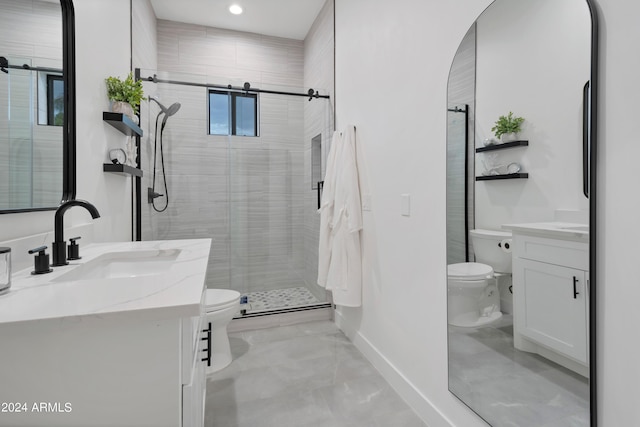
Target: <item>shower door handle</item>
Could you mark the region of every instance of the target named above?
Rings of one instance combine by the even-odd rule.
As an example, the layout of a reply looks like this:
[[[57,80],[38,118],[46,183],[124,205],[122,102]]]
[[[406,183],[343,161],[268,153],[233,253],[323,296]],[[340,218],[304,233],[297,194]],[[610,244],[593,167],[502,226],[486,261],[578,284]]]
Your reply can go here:
[[[317,184],[317,205],[319,210],[321,207],[321,201],[322,191],[324,183],[324,181],[318,181]]]

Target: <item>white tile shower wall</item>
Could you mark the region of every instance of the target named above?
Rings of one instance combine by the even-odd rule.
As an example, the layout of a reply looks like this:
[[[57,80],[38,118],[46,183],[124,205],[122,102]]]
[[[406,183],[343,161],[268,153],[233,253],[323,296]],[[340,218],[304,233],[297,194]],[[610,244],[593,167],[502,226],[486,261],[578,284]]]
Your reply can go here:
[[[321,176],[324,177],[325,160],[330,144],[334,127],[333,117],[334,113],[334,0],[328,0],[323,7],[306,37],[304,47],[304,86],[313,88],[331,96],[330,100],[319,99],[305,103],[304,160],[305,164],[304,185],[304,222],[304,281],[310,285],[310,289],[319,300],[325,300],[324,290],[316,285],[317,275],[319,220],[317,212],[317,190],[312,190],[311,173],[311,141],[316,135],[321,135],[322,150],[321,155]]]
[[[143,238],[147,240],[210,236],[213,240],[207,278],[209,287],[235,288],[243,292],[304,285],[304,185],[305,166],[303,141],[306,99],[265,94],[260,95],[260,137],[232,137],[207,135],[207,100],[205,88],[145,83],[145,92],[157,94],[164,105],[181,102],[179,113],[169,119],[163,135],[164,154],[170,203],[166,213],[153,212],[148,204],[143,203]],[[247,81],[254,87],[270,85],[302,86],[304,54],[302,41],[277,38],[160,20],[157,24],[158,70],[171,79],[239,85]],[[159,108],[145,104],[142,109],[142,124],[145,134],[142,143],[143,191],[151,185],[153,174],[153,124]],[[165,193],[158,173],[156,191]],[[155,205],[164,206],[164,198],[160,198]]]

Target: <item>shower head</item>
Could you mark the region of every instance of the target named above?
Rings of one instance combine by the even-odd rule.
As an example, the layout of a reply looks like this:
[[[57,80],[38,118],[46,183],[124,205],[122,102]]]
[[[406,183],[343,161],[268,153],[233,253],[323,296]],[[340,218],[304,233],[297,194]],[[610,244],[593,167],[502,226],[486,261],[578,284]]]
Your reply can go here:
[[[158,116],[163,113],[165,115],[163,119],[162,124],[161,130],[163,130],[166,124],[168,118],[178,112],[181,106],[180,102],[176,102],[172,104],[167,108],[155,98],[150,96],[148,99],[157,103],[161,109],[161,113],[158,114]]]
[[[6,69],[10,66],[9,65],[7,58],[5,57],[0,56],[0,71],[1,71],[8,74],[8,70]]]
[[[177,102],[176,102],[169,106],[165,112],[166,117],[174,115],[180,108],[181,106],[181,104]]]
[[[169,117],[173,115],[180,109],[181,105],[181,104],[177,102],[175,103],[174,103],[170,106],[164,111],[165,115],[162,122],[161,130],[163,130]]]
[[[176,113],[180,108],[180,103],[175,103],[170,106],[167,108],[154,97],[149,96],[149,101],[153,101],[157,103],[159,106],[161,110],[161,112],[168,116],[170,116]]]

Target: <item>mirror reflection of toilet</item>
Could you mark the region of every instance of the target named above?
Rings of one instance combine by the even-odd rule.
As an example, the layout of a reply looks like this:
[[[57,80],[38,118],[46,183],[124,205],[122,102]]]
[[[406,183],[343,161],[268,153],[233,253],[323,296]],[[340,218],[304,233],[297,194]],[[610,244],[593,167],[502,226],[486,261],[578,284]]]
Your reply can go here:
[[[448,265],[448,323],[453,326],[468,327],[477,327],[490,324],[503,317],[500,308],[500,295],[494,273],[508,274],[512,273],[512,266],[510,248],[506,248],[510,243],[511,236],[510,232],[477,229],[469,231],[477,262],[460,263]]]

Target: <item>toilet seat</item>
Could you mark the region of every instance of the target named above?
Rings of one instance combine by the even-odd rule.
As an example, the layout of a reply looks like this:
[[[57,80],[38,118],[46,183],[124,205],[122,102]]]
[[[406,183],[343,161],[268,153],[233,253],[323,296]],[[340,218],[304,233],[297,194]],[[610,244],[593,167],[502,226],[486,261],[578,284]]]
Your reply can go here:
[[[207,289],[205,299],[206,312],[210,312],[222,310],[228,308],[237,306],[241,295],[237,291],[226,289]]]
[[[492,267],[486,264],[471,262],[466,263],[448,264],[448,278],[455,280],[483,280],[489,277],[493,277],[494,272]]]

